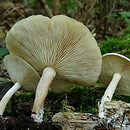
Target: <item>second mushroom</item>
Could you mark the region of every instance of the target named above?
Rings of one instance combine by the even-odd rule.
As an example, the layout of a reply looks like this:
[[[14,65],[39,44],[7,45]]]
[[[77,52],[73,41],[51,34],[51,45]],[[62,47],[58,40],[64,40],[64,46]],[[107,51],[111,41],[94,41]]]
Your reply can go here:
[[[108,86],[101,100],[101,103],[99,105],[99,117],[101,118],[105,118],[104,105],[105,102],[107,101],[111,101],[112,98],[115,91],[119,94],[130,96],[130,59],[120,54],[114,53],[108,53],[104,55],[103,56],[103,61],[101,73],[100,78],[101,82],[106,86],[108,85]]]

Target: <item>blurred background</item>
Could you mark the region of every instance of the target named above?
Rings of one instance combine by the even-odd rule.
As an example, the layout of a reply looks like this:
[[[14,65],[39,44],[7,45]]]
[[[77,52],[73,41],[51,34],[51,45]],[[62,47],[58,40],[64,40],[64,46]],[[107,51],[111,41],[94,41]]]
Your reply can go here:
[[[0,20],[1,32],[4,28],[4,32],[8,31],[12,26],[15,23],[21,19],[34,14],[42,14],[49,17],[60,14],[64,14],[76,19],[81,22],[85,24],[91,31],[96,33],[97,35],[97,40],[99,40],[103,38],[107,35],[112,36],[119,36],[121,33],[123,29],[130,25],[130,4],[129,0],[0,0]]]
[[[71,17],[74,18],[83,23],[88,27],[95,37],[98,42],[99,45],[105,41],[107,43],[105,43],[107,47],[105,49],[103,44],[101,47],[102,54],[109,52],[116,52],[121,53],[129,57],[130,49],[129,51],[130,46],[130,40],[126,38],[130,31],[129,27],[130,25],[130,4],[129,0],[0,0],[0,47],[5,47],[5,43],[4,39],[7,33],[13,25],[15,23],[21,19],[25,18],[31,15],[37,14],[41,14],[49,17],[53,17],[54,15],[63,14]],[[7,53],[6,49],[1,49],[0,55],[1,57],[6,53]],[[122,36],[122,33],[125,33],[125,36]],[[119,38],[120,36],[120,40],[115,38]],[[108,44],[107,42],[109,42],[109,46]],[[125,44],[129,43],[128,45]],[[114,43],[114,48],[113,46]]]

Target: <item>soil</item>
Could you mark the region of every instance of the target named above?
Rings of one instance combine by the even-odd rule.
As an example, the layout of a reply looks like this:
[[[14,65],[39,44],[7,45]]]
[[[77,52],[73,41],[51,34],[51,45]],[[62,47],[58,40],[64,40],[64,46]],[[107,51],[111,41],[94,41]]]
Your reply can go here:
[[[20,99],[19,96],[14,96],[10,101],[7,106],[3,117],[0,117],[0,130],[61,130],[61,127],[56,125],[53,125],[51,119],[52,118],[48,115],[41,124],[39,124],[33,121],[33,119],[31,117],[31,111],[33,104],[33,97],[30,97],[32,98],[28,100],[28,98],[27,97],[21,101],[21,97]]]
[[[30,117],[31,116],[25,116],[21,118],[9,117],[4,117],[6,118],[0,117],[0,130],[61,130],[61,128],[59,126],[53,125],[51,121],[44,121],[43,123],[39,124],[35,123]]]

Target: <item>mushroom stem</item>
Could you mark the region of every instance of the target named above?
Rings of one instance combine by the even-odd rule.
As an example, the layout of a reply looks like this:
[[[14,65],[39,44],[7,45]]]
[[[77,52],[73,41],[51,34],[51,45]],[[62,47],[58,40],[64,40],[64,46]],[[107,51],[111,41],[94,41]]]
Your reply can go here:
[[[115,73],[113,76],[112,80],[108,86],[101,100],[101,103],[99,105],[99,115],[97,115],[101,118],[105,118],[104,107],[104,103],[107,101],[111,101],[113,95],[119,82],[121,78],[121,75],[119,73]]]
[[[32,111],[32,115],[31,116],[34,120],[35,122],[40,123],[44,120],[42,120],[44,112],[43,109],[44,101],[47,95],[50,85],[56,74],[55,70],[54,69],[50,67],[46,67],[43,71],[42,76],[40,80],[36,90],[35,99]]]
[[[8,90],[8,91],[1,100],[0,103],[0,115],[2,116],[4,112],[6,106],[10,99],[13,95],[21,86],[19,82],[16,82],[13,87]]]

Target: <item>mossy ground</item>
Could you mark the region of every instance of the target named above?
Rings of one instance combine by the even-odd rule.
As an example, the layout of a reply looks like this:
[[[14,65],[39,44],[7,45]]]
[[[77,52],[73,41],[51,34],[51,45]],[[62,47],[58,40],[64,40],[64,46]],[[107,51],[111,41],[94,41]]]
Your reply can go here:
[[[90,113],[97,114],[98,112],[98,103],[102,97],[103,94],[105,90],[101,83],[97,83],[96,86],[86,87],[80,86],[72,86],[72,88],[64,93],[60,94],[55,94],[52,92],[51,91],[49,92],[45,102],[44,110],[45,112],[44,116],[44,120],[49,120],[55,113],[62,112],[71,112]],[[21,90],[15,94],[8,104],[5,113],[5,115],[10,116],[14,116],[20,118],[27,115],[31,115],[31,110],[32,108],[35,95],[34,93],[30,92],[24,92]],[[113,99],[114,100],[121,100],[128,103],[130,102],[130,96],[127,96],[114,94]],[[97,86],[99,86],[101,87],[97,87]]]

